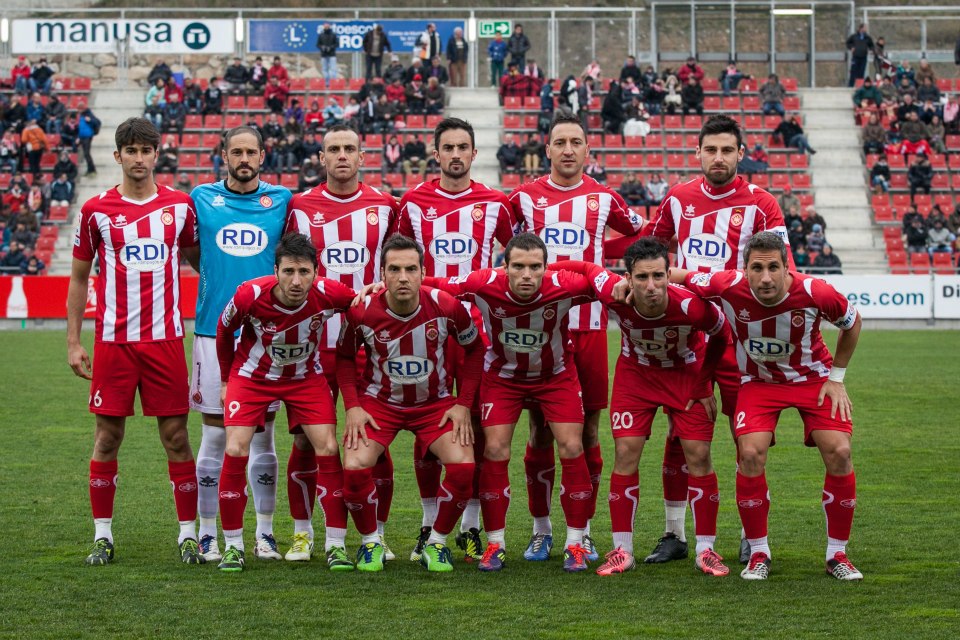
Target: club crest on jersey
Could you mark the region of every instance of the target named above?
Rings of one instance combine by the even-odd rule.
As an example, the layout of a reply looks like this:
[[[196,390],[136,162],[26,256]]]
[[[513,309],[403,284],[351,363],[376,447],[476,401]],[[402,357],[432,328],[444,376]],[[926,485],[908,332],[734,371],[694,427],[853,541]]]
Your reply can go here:
[[[424,217],[428,220],[436,220],[438,213],[436,207],[430,207],[423,213]]]
[[[275,323],[271,322],[268,322],[262,325],[262,329],[266,332],[271,333],[275,333],[277,330]]]
[[[368,224],[375,225],[379,223],[378,207],[371,207],[366,210],[367,212],[366,219]]]
[[[164,268],[169,258],[169,247],[160,240],[149,238],[138,238],[127,243],[120,249],[120,259],[126,268],[142,272],[152,272]]]
[[[273,204],[272,198],[268,195],[264,194],[259,198],[259,202],[262,207],[267,208],[271,207]]]
[[[473,208],[471,213],[471,217],[476,221],[481,221],[484,217],[484,210],[479,205]]]
[[[548,321],[553,319],[556,315],[555,309],[550,308],[546,308],[542,314],[543,319]]]
[[[342,241],[326,247],[321,251],[321,262],[327,270],[339,274],[351,274],[362,270],[370,260],[370,252],[366,246],[352,241]]]
[[[560,255],[568,255],[582,252],[589,246],[590,238],[586,229],[570,222],[558,222],[547,226],[540,233],[542,239],[550,252]]]
[[[723,239],[711,233],[703,233],[689,237],[682,243],[681,248],[684,255],[692,265],[712,268],[725,265],[731,255],[731,250]]]
[[[169,208],[163,208],[161,216],[161,222],[165,225],[171,225],[174,221],[174,217]]]
[[[425,358],[414,356],[399,356],[385,361],[383,366],[384,372],[393,382],[400,384],[415,384],[423,382],[427,380],[434,369],[434,363]]]
[[[734,227],[739,227],[743,222],[746,209],[743,207],[733,207],[730,220],[730,225]]]
[[[315,343],[311,342],[288,344],[274,342],[268,346],[267,351],[276,366],[283,366],[301,363],[308,359],[314,352],[316,347]]]
[[[199,390],[194,392],[192,396],[192,400],[197,404],[201,404],[202,402],[202,395],[200,391]]]
[[[796,310],[792,312],[791,323],[793,327],[798,328],[804,325],[805,321],[805,313],[801,310]]]
[[[317,314],[311,317],[309,326],[310,330],[314,332],[318,330],[322,326],[323,322],[323,318],[322,314]]]
[[[425,335],[427,339],[432,341],[437,339],[439,333],[437,329],[434,325],[430,324],[425,331]]]
[[[478,244],[474,238],[459,232],[450,232],[439,235],[429,243],[429,252],[439,262],[446,264],[459,264],[470,261],[477,254]]]
[[[312,224],[317,225],[322,225],[326,223],[324,215],[321,212],[317,211],[314,215],[312,219]]]
[[[788,359],[795,349],[793,344],[778,339],[765,337],[757,337],[747,338],[743,343],[743,348],[754,361],[762,363],[767,362],[773,362]]]
[[[225,207],[225,200],[222,195],[217,194],[212,200],[210,205],[213,207]]]
[[[665,337],[670,339],[674,339],[678,337],[678,332],[673,329],[669,329],[664,332]]]
[[[506,349],[519,353],[533,353],[541,350],[548,341],[548,336],[545,332],[528,329],[506,329],[499,334],[498,338]]]
[[[683,218],[688,220],[692,219],[696,217],[695,208],[693,204],[688,204],[684,209],[682,215]]]
[[[598,195],[594,194],[590,194],[587,198],[587,208],[592,212],[597,211],[600,205]]]
[[[122,214],[119,214],[114,220],[114,225],[117,226],[125,226],[127,223],[126,217]]]

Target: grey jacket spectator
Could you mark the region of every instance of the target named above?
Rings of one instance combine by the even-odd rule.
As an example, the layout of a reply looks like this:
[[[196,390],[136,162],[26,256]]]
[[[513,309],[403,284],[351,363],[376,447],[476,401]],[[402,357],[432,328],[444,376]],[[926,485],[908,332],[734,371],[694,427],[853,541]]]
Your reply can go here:
[[[515,142],[512,134],[509,133],[505,135],[504,141],[498,150],[496,156],[499,162],[501,172],[506,172],[511,170],[518,171],[522,165],[522,150]]]
[[[224,74],[224,81],[230,85],[231,91],[237,91],[244,90],[249,79],[249,71],[242,63],[240,57],[235,57],[233,63],[226,70]]]
[[[839,258],[833,251],[831,245],[824,244],[820,253],[813,261],[813,267],[817,268],[817,273],[822,274],[834,274],[838,275],[842,274],[841,263]]]
[[[771,74],[767,81],[759,86],[759,94],[762,102],[773,102],[782,103],[786,96],[786,90],[779,81],[776,75]]]
[[[507,50],[511,57],[511,62],[516,62],[520,68],[525,64],[525,57],[531,46],[529,39],[523,32],[523,25],[517,24],[507,43]]]

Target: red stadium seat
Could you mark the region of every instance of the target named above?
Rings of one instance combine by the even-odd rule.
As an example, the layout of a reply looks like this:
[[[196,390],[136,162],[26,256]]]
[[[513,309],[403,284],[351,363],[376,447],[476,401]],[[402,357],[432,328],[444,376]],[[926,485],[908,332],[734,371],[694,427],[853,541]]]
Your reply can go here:
[[[721,109],[724,111],[729,113],[734,112],[738,112],[741,110],[740,99],[738,96],[729,96],[721,98]]]
[[[221,131],[224,127],[224,119],[222,115],[207,115],[203,117],[203,128],[206,129]]]
[[[305,93],[307,86],[307,82],[305,78],[291,78],[289,86],[291,93]]]
[[[328,88],[329,91],[342,92],[346,90],[347,86],[346,79],[342,78],[335,78],[330,81]]]
[[[624,139],[624,146],[629,149],[640,148],[644,147],[644,141],[643,137],[639,136],[626,136]]]
[[[91,79],[88,77],[75,77],[72,82],[74,91],[83,93],[86,92],[90,92],[91,88]]]
[[[684,168],[685,164],[685,154],[677,154],[668,154],[667,159],[667,163],[666,165],[668,169],[680,169]]]
[[[910,253],[910,268],[912,273],[917,274],[930,274],[930,256],[926,253]]]
[[[202,117],[196,114],[186,115],[184,126],[185,130],[199,130],[203,128],[203,124]]]
[[[384,140],[382,134],[366,134],[364,137],[364,147],[369,149],[370,148],[380,148],[384,146]]]
[[[623,168],[623,164],[624,158],[623,154],[619,153],[608,153],[605,157],[605,168],[610,169],[619,170]]]
[[[643,167],[643,155],[635,153],[627,153],[625,159],[625,164],[626,168],[631,169],[638,169]]]
[[[525,110],[540,110],[540,99],[537,97],[527,96],[523,98],[523,103],[522,108]]]
[[[665,145],[668,150],[685,149],[683,137],[679,134],[667,134],[665,137]]]
[[[772,188],[778,190],[783,190],[785,187],[790,185],[790,181],[789,174],[783,173],[774,173],[770,175]]]
[[[955,271],[951,254],[938,252],[933,254],[932,258],[933,271],[937,274],[946,275],[953,274]]]
[[[743,110],[746,112],[759,112],[762,110],[762,106],[759,97],[755,96],[743,96]]]
[[[506,189],[512,190],[520,186],[520,176],[517,174],[501,174],[501,188]]]
[[[644,146],[648,149],[663,149],[664,145],[663,139],[663,135],[659,134],[649,134],[644,140]]]
[[[181,138],[180,144],[181,148],[188,149],[197,149],[201,148],[200,135],[196,133],[184,133]]]
[[[624,147],[623,140],[620,135],[608,134],[604,136],[604,144],[605,148],[610,149],[621,149]]]
[[[719,90],[719,82],[716,78],[712,77],[705,77],[702,82],[702,85],[705,92],[715,92]]]
[[[504,106],[503,104],[505,110],[518,110],[522,109],[522,97],[518,96],[505,96],[504,99]]]
[[[800,110],[800,100],[799,96],[787,96],[783,102],[784,109],[789,112],[794,112]]]
[[[587,144],[593,149],[598,149],[603,148],[603,136],[600,134],[587,134]]]
[[[504,114],[503,119],[503,128],[506,130],[517,130],[521,128],[521,116],[514,114]]]
[[[307,82],[307,90],[312,93],[321,92],[326,91],[326,81],[322,78],[310,78]]]
[[[204,133],[202,139],[202,148],[204,149],[211,150],[219,144],[221,140],[221,133]]]
[[[651,153],[645,155],[645,163],[647,167],[659,169],[664,167],[664,155],[661,153]]]
[[[748,131],[758,131],[763,129],[763,124],[762,117],[758,115],[745,115],[743,121],[743,128]]]
[[[238,95],[231,95],[227,97],[226,108],[227,110],[232,111],[244,110],[246,105],[245,104],[245,97]]]
[[[678,130],[682,128],[682,123],[681,116],[673,115],[667,115],[663,117],[663,128],[666,130]]]
[[[197,153],[180,153],[178,165],[180,170],[199,168],[199,159]]]
[[[780,80],[782,84],[789,94],[798,91],[798,83],[796,79],[787,77]]]
[[[879,207],[874,207],[874,218],[877,223],[891,223],[895,222],[894,212],[892,208],[886,205]],[[896,228],[892,228],[899,233],[899,232]]]
[[[787,168],[788,163],[787,154],[781,153],[772,153],[768,155],[768,163],[771,170],[783,170]]]
[[[443,119],[445,117],[441,115],[427,115],[425,121],[426,127],[431,130],[435,129]]]
[[[244,124],[243,117],[239,114],[229,114],[224,117],[223,123],[226,129],[231,129],[240,126]]]
[[[294,191],[297,190],[299,178],[296,173],[285,173],[280,175],[280,185]]]
[[[248,96],[246,103],[246,109],[253,111],[261,111],[266,109],[265,101],[263,96]]]
[[[367,172],[362,173],[362,179],[363,183],[371,187],[379,189],[382,187],[383,183],[382,175],[378,170]]]
[[[806,170],[809,166],[809,161],[806,153],[793,153],[789,155],[789,165],[791,169],[795,169]]]
[[[794,174],[791,179],[791,182],[795,190],[810,190],[812,186],[811,182],[811,178],[809,174]]]
[[[155,182],[160,186],[174,187],[174,174],[166,173],[155,174]]]
[[[62,206],[51,206],[47,215],[46,220],[50,222],[60,223],[64,223],[68,221],[68,207]]]
[[[717,112],[721,111],[721,104],[719,96],[704,96],[704,108],[705,112]]]
[[[365,83],[365,78],[350,78],[348,82],[348,90],[351,92],[356,92],[360,91],[363,87]]]

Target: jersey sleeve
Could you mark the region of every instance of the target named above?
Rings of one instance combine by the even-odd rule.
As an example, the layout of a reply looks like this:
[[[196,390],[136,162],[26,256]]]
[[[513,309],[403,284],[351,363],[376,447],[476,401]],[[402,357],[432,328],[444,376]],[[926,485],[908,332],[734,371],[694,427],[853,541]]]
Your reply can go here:
[[[723,271],[708,273],[691,271],[686,276],[683,283],[686,287],[700,296],[705,298],[718,297],[741,277],[741,273],[734,271]]]
[[[568,271],[558,271],[554,273],[548,273],[546,277],[552,277],[555,284],[563,289],[568,293],[570,298],[579,303],[598,300],[598,292],[607,289],[613,289],[609,278],[605,270],[600,269],[601,273],[595,279]]]
[[[508,198],[509,209],[511,210],[511,221],[515,229],[523,229],[525,226],[525,219],[523,211],[522,199],[523,193],[521,190],[517,189],[512,192]]]
[[[497,223],[494,232],[494,236],[501,246],[505,247],[514,235],[515,220],[514,215],[509,202],[504,195],[501,202],[498,198],[498,203],[502,206],[498,216]]]
[[[183,228],[178,239],[178,243],[181,248],[187,248],[194,247],[199,245],[199,228],[195,205],[191,197],[187,196],[187,213]]]
[[[655,215],[649,224],[644,226],[640,233],[641,236],[652,236],[657,238],[665,243],[669,243],[676,233],[672,209],[675,199],[669,192],[660,204]]]
[[[687,309],[687,313],[691,320],[692,326],[697,329],[706,333],[711,336],[716,336],[722,334],[726,323],[725,317],[716,305],[699,297],[691,298]]]
[[[360,405],[357,387],[357,376],[356,367],[358,346],[357,329],[362,319],[363,305],[350,309],[343,317],[343,322],[336,349],[337,364],[335,373],[340,392],[344,400],[344,405],[346,409],[354,408]]]
[[[842,294],[831,285],[817,278],[810,278],[807,282],[809,286],[809,292],[821,314],[826,320],[841,330],[847,330],[854,326],[858,316],[858,312],[855,306]]]
[[[625,236],[630,236],[635,234],[640,231],[643,225],[643,218],[630,210],[622,196],[618,193],[614,191],[610,193],[612,200],[609,215],[607,222],[610,227]]]
[[[220,321],[217,326],[216,342],[217,356],[220,367],[221,382],[227,382],[231,370],[235,352],[235,332],[241,325],[252,300],[252,291],[242,283],[234,295],[228,302],[221,314]]]
[[[92,262],[95,256],[102,239],[100,232],[96,225],[93,217],[84,205],[81,211],[80,220],[76,229],[74,239],[73,257],[83,261]]]
[[[341,311],[346,311],[350,306],[357,294],[353,289],[337,281],[320,276],[316,281],[315,286],[326,299],[332,308]]]
[[[424,277],[422,285],[438,289],[454,297],[461,298],[467,298],[473,295],[485,284],[493,280],[496,272],[492,269],[482,269],[464,276],[449,278]]]
[[[286,221],[284,226],[283,235],[290,233],[298,233],[310,236],[309,230],[306,223],[306,219],[299,207],[300,205],[300,193],[292,197],[288,204]]]
[[[413,227],[410,218],[409,205],[404,197],[398,206],[397,211],[396,232],[406,237],[413,238],[414,236]]]
[[[792,252],[789,248],[789,238],[785,223],[785,218],[778,202],[771,194],[764,192],[757,200],[757,204],[760,214],[755,221],[754,233],[769,231],[777,234],[784,242],[788,248],[787,255],[788,270],[795,271],[796,267]]]

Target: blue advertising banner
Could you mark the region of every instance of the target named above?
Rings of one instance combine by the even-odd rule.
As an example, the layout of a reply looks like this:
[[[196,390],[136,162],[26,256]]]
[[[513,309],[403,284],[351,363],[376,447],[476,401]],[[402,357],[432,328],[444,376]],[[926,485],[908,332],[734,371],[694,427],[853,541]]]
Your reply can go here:
[[[298,20],[248,20],[248,53],[294,53],[315,54],[317,38],[325,23],[329,23],[339,38],[339,52],[362,51],[363,36],[378,23],[374,21]],[[418,38],[426,29],[427,21],[411,20],[385,20],[380,23],[387,35],[393,54],[412,54]],[[465,30],[464,20],[433,20],[440,37],[442,51],[457,26]]]

